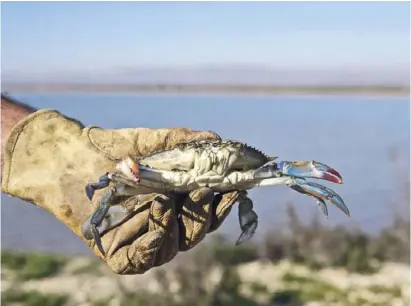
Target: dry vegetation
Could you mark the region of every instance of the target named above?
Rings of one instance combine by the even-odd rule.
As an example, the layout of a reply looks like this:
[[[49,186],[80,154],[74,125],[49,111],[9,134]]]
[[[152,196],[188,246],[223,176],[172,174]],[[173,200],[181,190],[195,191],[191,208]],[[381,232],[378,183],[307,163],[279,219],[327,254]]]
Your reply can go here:
[[[151,271],[142,276],[115,276],[96,259],[84,258],[76,259],[46,254],[20,254],[6,250],[2,251],[2,276],[3,284],[2,305],[21,304],[30,306],[79,305],[109,305],[198,306],[299,305],[340,305],[348,306],[371,305],[409,305],[409,220],[396,219],[390,228],[383,229],[377,236],[371,236],[358,230],[353,231],[344,227],[330,228],[320,225],[315,217],[309,224],[303,224],[296,215],[292,204],[288,210],[288,230],[272,230],[261,244],[250,243],[236,248],[222,236],[215,235],[213,240],[198,247],[185,255],[184,259]]]

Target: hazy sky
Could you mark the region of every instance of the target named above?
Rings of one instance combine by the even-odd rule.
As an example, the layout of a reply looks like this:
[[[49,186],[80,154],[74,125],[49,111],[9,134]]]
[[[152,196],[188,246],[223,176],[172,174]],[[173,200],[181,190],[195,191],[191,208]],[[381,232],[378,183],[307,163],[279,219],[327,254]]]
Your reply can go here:
[[[26,3],[2,2],[2,72],[24,72],[30,74],[70,71],[105,70],[152,65],[161,66],[187,66],[209,64],[254,64],[287,68],[304,67],[328,68],[347,65],[397,67],[409,65],[409,4],[405,2],[387,3],[301,3],[268,2],[252,3],[214,3],[200,2],[196,3],[138,2],[60,2]]]

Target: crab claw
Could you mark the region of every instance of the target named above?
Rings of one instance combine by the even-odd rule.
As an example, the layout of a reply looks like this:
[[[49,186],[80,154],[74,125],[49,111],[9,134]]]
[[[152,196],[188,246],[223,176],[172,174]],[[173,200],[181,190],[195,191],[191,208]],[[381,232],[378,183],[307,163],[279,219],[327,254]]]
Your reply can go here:
[[[291,188],[303,194],[312,196],[316,198],[317,202],[324,213],[327,217],[328,213],[324,200],[328,200],[342,211],[348,216],[351,216],[348,208],[345,204],[343,200],[337,193],[330,189],[320,184],[306,181],[302,179],[296,179],[292,185],[289,185]]]
[[[129,211],[125,208],[121,206],[110,206],[107,213],[101,222],[96,228],[100,236],[101,236],[111,229],[117,226],[122,223],[128,219],[132,216],[132,212]],[[85,220],[82,226],[82,233],[84,237],[88,240],[94,239],[95,233],[91,226],[92,222],[91,221],[94,216],[94,212]]]
[[[103,248],[101,238],[101,234],[99,231],[99,227],[103,224],[102,231],[108,226],[107,222],[108,221],[104,222],[111,207],[111,203],[117,192],[117,188],[113,187],[106,191],[106,192],[103,196],[98,206],[93,214],[85,222],[82,227],[82,233],[85,238],[89,240],[94,238],[96,244],[100,252],[105,256],[105,252]]]
[[[140,181],[140,175],[139,164],[132,158],[129,156],[119,162],[116,167],[116,170],[125,175],[125,177],[135,182],[135,183],[139,183]]]
[[[299,162],[282,161],[277,164],[277,170],[284,175],[300,178],[313,178],[320,179],[328,181],[339,184],[343,184],[342,176],[334,169],[322,163],[314,161],[297,161]]]

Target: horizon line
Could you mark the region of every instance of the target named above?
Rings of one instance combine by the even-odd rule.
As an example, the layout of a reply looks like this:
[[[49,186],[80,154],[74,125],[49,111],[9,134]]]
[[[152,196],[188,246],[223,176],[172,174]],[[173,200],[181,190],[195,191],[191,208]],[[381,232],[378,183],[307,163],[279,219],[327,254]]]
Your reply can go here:
[[[274,85],[222,84],[149,84],[127,83],[118,84],[90,83],[36,83],[32,82],[28,83],[5,83],[1,82],[2,92],[15,91],[24,93],[33,92],[79,92],[88,93],[92,92],[113,93],[124,93],[128,92],[135,93],[207,93],[248,94],[294,94],[298,95],[325,94],[343,94],[382,95],[410,96],[410,86],[400,85],[383,85],[379,84],[369,85],[330,85],[326,84],[310,85]]]

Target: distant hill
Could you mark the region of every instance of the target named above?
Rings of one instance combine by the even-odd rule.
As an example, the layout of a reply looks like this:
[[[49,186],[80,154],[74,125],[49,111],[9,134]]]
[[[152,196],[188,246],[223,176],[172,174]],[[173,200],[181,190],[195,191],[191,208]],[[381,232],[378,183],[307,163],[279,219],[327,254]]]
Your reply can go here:
[[[320,69],[313,67],[297,67],[293,68],[275,67],[260,65],[207,65],[188,67],[148,67],[144,66],[138,67],[124,67],[108,69],[77,71],[62,71],[51,73],[30,73],[22,71],[2,71],[2,83],[49,83],[106,84],[129,84],[152,85],[162,84],[167,85],[173,84],[186,85],[259,85],[266,86],[270,85],[281,86],[289,85],[296,86],[368,86],[372,85],[397,86],[409,86],[410,80],[410,74],[409,65],[400,65],[393,67],[378,66],[372,67],[362,67],[350,64],[350,65],[332,67],[325,69]]]

